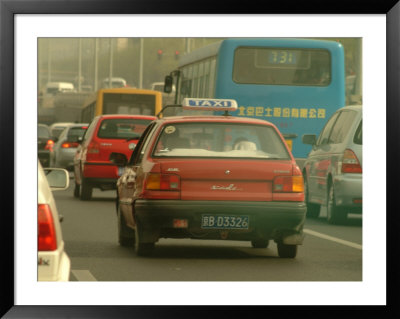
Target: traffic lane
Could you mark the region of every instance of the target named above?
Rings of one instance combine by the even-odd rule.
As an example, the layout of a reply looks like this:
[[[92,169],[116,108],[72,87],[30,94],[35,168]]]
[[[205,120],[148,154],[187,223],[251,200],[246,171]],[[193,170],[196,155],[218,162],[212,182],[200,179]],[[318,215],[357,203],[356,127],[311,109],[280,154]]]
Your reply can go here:
[[[120,247],[117,242],[117,228],[115,212],[115,192],[94,190],[93,201],[81,201],[72,196],[73,187],[66,191],[56,193],[57,204],[64,214],[63,233],[67,252],[71,259],[73,271],[83,271],[89,273],[95,280],[106,281],[268,281],[356,281],[362,279],[361,268],[361,251],[335,242],[306,234],[304,245],[299,246],[298,258],[294,259],[278,259],[276,246],[272,241],[268,249],[253,249],[248,242],[224,241],[208,241],[184,239],[161,239],[157,245],[153,256],[148,258],[137,257],[132,248]],[[77,280],[73,274],[71,280]]]
[[[307,218],[305,223],[305,227],[324,234],[335,237],[362,245],[362,215],[350,214],[347,220],[342,224],[333,225],[328,223],[326,219],[326,213],[323,206],[321,209],[321,213],[319,218]]]
[[[161,239],[156,245],[154,253],[151,257],[137,257],[132,248],[121,247],[115,242],[106,244],[93,242],[85,245],[75,243],[68,252],[72,258],[72,269],[82,270],[87,269],[99,281],[362,281],[362,251],[328,241],[324,241],[314,237],[306,236],[304,244],[299,247],[298,257],[294,259],[282,259],[277,256],[276,245],[272,243],[268,249],[255,249],[245,242],[241,243],[226,241],[204,241],[185,239]]]

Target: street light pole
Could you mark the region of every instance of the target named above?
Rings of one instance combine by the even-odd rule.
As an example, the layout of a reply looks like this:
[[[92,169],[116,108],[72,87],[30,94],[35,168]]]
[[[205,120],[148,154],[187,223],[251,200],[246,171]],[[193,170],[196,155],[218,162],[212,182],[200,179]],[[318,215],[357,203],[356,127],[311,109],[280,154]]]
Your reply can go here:
[[[186,49],[185,47],[186,52],[185,52],[186,54],[190,52],[191,51],[190,48],[191,43],[190,42],[190,38],[186,38],[186,42],[185,40],[186,44]]]
[[[50,82],[51,80],[51,39],[48,39],[48,58],[47,75],[47,82]]]
[[[81,87],[82,67],[82,38],[79,38],[79,44],[78,48],[79,52],[78,59],[78,92],[81,92]]]
[[[95,46],[94,51],[95,55],[94,59],[95,59],[94,79],[94,91],[97,91],[98,83],[98,43],[99,39],[97,38],[95,38]]]
[[[113,45],[113,40],[114,39],[110,38],[110,54],[109,71],[109,86],[111,89],[112,85],[112,81],[111,77],[112,79],[113,63],[113,50],[112,43]]]
[[[140,57],[139,66],[139,88],[142,89],[143,87],[143,61],[144,43],[144,39],[142,38],[140,38],[140,50],[139,59]]]

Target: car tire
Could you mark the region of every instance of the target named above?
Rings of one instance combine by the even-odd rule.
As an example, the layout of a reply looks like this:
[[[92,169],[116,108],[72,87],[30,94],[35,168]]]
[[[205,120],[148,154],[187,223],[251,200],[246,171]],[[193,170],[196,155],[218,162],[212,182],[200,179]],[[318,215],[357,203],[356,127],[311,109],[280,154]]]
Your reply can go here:
[[[75,198],[79,198],[80,196],[80,185],[75,182],[74,192],[74,196]]]
[[[256,239],[251,241],[251,244],[253,248],[267,248],[269,245],[269,240],[263,239]]]
[[[318,218],[320,214],[320,205],[312,203],[309,202],[308,197],[309,191],[308,186],[308,182],[306,177],[304,174],[304,180],[305,200],[307,208],[307,214],[306,216],[310,218]]]
[[[277,245],[278,254],[280,258],[295,258],[297,254],[297,245],[288,245],[281,243],[283,242],[278,242]]]
[[[126,247],[130,246],[130,247],[134,246],[135,241],[135,237],[134,230],[132,229],[127,226],[124,218],[121,211],[120,206],[118,206],[117,215],[118,220],[117,225],[118,223],[118,241],[120,245]]]
[[[92,196],[92,192],[93,188],[92,187],[85,178],[82,177],[81,181],[80,190],[80,199],[83,200],[90,200]]]
[[[328,223],[333,224],[344,223],[347,218],[347,214],[345,210],[343,208],[336,206],[336,199],[335,194],[334,187],[332,183],[330,183],[328,190],[326,206],[327,212],[327,219]]]
[[[150,256],[153,251],[155,246],[155,242],[148,242],[144,243],[142,237],[142,230],[140,224],[136,223],[136,229],[134,232],[135,235],[134,246],[135,253],[139,256]]]

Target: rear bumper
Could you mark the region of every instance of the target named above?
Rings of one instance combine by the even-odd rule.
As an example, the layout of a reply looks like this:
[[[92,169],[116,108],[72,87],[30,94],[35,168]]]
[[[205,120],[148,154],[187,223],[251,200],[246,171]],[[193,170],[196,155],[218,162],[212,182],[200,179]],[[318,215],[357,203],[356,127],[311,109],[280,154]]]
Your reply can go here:
[[[56,251],[46,252],[38,252],[38,281],[69,281],[70,278],[71,262],[69,257],[64,250],[64,243],[62,243]]]
[[[345,174],[343,175],[339,175],[335,177],[334,184],[336,203],[337,206],[348,208],[354,213],[362,213],[362,174]]]
[[[116,179],[119,177],[118,174],[118,166],[110,162],[85,162],[83,166],[83,176],[86,178],[112,178]]]
[[[67,150],[62,150],[57,154],[56,159],[56,164],[59,168],[60,167],[72,170],[74,163],[74,157],[76,149],[69,149]]]
[[[193,201],[171,200],[136,200],[134,204],[135,218],[140,224],[143,231],[143,241],[154,242],[160,238],[188,238],[221,239],[221,231],[227,235],[226,239],[238,240],[267,239],[273,239],[277,241],[294,234],[302,235],[302,231],[305,220],[306,212],[306,205],[302,202],[255,202],[233,201]],[[202,214],[213,215],[238,216],[249,215],[249,225],[248,229],[203,229],[201,226]],[[188,227],[183,229],[174,228],[173,223],[173,219],[186,219],[188,223]]]

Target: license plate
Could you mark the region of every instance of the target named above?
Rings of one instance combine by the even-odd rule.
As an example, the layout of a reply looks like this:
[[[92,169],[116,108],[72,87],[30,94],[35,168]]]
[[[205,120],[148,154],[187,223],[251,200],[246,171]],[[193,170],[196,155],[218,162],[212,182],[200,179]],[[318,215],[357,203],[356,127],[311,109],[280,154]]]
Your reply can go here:
[[[240,216],[218,215],[202,215],[201,228],[206,229],[249,229],[249,216]]]
[[[124,172],[125,167],[118,167],[118,176],[122,176],[122,175]]]

